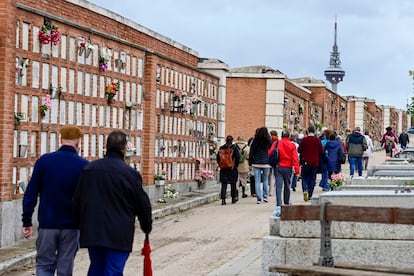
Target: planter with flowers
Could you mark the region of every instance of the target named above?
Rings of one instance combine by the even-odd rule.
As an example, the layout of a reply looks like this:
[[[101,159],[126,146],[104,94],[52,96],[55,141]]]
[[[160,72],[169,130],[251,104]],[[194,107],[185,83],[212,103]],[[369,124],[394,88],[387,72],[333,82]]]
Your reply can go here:
[[[105,90],[106,97],[108,104],[111,104],[113,99],[116,95],[119,90],[120,86],[119,82],[112,82],[111,85],[108,85]]]
[[[103,72],[107,71],[108,67],[109,58],[108,57],[107,51],[105,47],[102,47],[99,56],[99,69]]]
[[[341,173],[333,173],[331,176],[330,182],[328,179],[328,181],[331,187],[331,190],[338,190],[339,188],[340,187],[345,184],[345,180]]]
[[[165,171],[162,171],[154,175],[154,181],[156,186],[161,186],[165,185],[166,173]]]
[[[52,108],[51,96],[49,94],[44,97],[42,97],[42,104],[40,106],[40,113],[42,116],[43,117],[45,116],[47,111]]]
[[[81,56],[84,52],[87,59],[92,52],[93,52],[94,48],[93,44],[91,43],[90,38],[87,42],[84,38],[81,38],[79,44],[78,48],[79,56]]]
[[[173,199],[178,197],[179,193],[173,188],[172,188],[171,184],[168,184],[165,188],[165,190],[163,194],[163,198],[158,199],[157,202],[160,203],[164,203],[168,202],[165,200],[169,198]]]
[[[127,143],[125,157],[128,158],[132,156],[136,155],[137,151],[135,147],[132,143],[128,141]]]
[[[61,39],[61,34],[59,30],[57,25],[48,26],[44,24],[38,34],[39,42],[40,40],[41,44],[48,44],[51,42],[52,42],[54,46],[58,45]]]
[[[174,92],[172,96],[172,103],[171,110],[169,111],[176,112],[181,112],[184,106],[183,101],[187,95],[186,92],[185,92],[181,90],[178,90]]]
[[[195,174],[195,180],[196,180],[198,184],[198,188],[200,189],[204,189],[206,184],[206,180],[213,179],[214,177],[213,171],[202,169],[201,170],[197,170]]]

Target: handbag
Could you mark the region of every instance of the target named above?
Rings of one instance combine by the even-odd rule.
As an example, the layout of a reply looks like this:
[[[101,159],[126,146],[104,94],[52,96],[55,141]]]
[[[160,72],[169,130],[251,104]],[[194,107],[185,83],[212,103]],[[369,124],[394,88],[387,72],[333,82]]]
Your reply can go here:
[[[343,151],[339,150],[338,151],[338,160],[339,164],[345,164],[346,160],[346,157]]]

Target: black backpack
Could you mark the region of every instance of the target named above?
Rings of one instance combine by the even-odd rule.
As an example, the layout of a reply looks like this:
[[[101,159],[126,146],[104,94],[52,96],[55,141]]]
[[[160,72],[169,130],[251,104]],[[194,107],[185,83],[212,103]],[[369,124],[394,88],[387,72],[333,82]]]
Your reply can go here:
[[[275,167],[278,165],[280,158],[280,157],[278,149],[278,144],[279,140],[277,140],[276,142],[275,140],[276,145],[275,147],[270,154],[268,160],[270,166]]]

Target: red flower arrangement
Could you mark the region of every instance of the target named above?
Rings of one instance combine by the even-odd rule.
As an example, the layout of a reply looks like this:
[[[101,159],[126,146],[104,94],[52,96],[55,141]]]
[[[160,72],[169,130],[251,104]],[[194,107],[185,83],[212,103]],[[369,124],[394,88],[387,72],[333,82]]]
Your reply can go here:
[[[59,30],[58,31],[58,26],[54,25],[50,27],[43,25],[38,35],[40,43],[43,44],[49,44],[51,41],[55,46],[58,45],[61,39],[61,34]]]
[[[111,85],[108,85],[105,90],[106,96],[108,103],[111,103],[112,100],[116,95],[119,90],[120,85],[119,82],[115,83],[116,82],[112,82]]]

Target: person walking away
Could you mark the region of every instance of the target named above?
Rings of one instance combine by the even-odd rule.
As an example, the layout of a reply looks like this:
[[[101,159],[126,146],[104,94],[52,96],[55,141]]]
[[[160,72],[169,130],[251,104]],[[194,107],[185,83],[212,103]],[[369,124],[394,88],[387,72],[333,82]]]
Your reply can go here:
[[[354,175],[355,169],[358,170],[358,176],[362,176],[363,167],[362,160],[363,154],[367,147],[367,143],[365,138],[363,134],[362,136],[361,131],[359,127],[356,127],[352,133],[347,136],[346,141],[346,145],[349,158],[350,168],[350,177],[352,178]]]
[[[332,174],[337,174],[341,172],[341,165],[338,157],[340,151],[343,155],[345,154],[343,150],[343,148],[341,142],[336,139],[337,135],[335,133],[331,133],[327,142],[324,148],[327,153],[327,163],[328,179],[332,180],[331,179]],[[330,191],[330,186],[329,189]]]
[[[275,178],[274,169],[275,168],[271,167],[269,173],[269,181],[268,179],[269,187],[269,196],[272,196],[274,192],[275,184]],[[270,132],[272,143],[274,144],[275,141],[279,140],[278,136],[278,132],[275,130],[271,130]]]
[[[239,153],[239,148],[233,144],[233,137],[229,134],[226,138],[226,143],[219,148],[219,152],[217,155],[217,161],[219,165],[220,169],[221,195],[222,205],[226,205],[227,184],[230,184],[231,190],[231,196],[233,205],[238,201],[238,194],[236,185],[238,178]],[[224,165],[225,160],[229,161],[225,163],[231,162],[231,165]]]
[[[251,163],[250,161],[248,162],[249,166],[249,171],[250,189],[250,193],[252,197],[256,197],[255,186],[255,179],[253,167],[252,168]],[[254,139],[254,136],[253,136],[249,138],[247,143],[250,149],[252,143]],[[259,129],[260,128],[257,128],[255,133],[257,133]]]
[[[239,149],[239,155],[240,155],[238,168],[238,179],[239,179],[237,183],[239,183],[242,189],[242,198],[246,198],[247,194],[245,193],[247,185],[247,180],[249,172],[248,155],[249,157],[250,148],[247,144],[243,135],[239,135],[236,143]]]
[[[319,171],[317,171],[321,173],[321,179],[319,185],[319,187],[321,187],[323,191],[329,191],[330,187],[328,183],[328,177],[327,158],[327,153],[325,150],[325,154],[320,158],[320,162]],[[331,130],[325,129],[322,134],[320,138],[322,143],[322,145],[324,148],[326,144],[329,140],[329,137],[332,132]]]
[[[293,132],[290,136],[290,139],[291,143],[295,145],[296,151],[298,155],[298,161],[299,159],[299,155],[297,151],[299,144],[295,141],[299,140],[297,138],[298,135],[294,133]],[[298,179],[298,175],[293,173],[292,176],[291,183],[291,187],[292,191],[296,191],[297,183]]]
[[[399,136],[398,141],[400,145],[402,150],[405,150],[406,149],[408,144],[409,144],[409,135],[405,132],[403,131]]]
[[[255,178],[255,188],[256,192],[257,204],[261,203],[263,198],[263,202],[268,202],[268,183],[270,167],[268,159],[268,151],[272,144],[270,136],[266,127],[260,127],[256,133],[250,148],[249,160],[249,164],[253,167]],[[263,193],[262,195],[261,181],[263,178]]]
[[[31,178],[29,182],[23,198],[23,212],[22,217],[24,238],[28,239],[33,235],[32,216],[39,198],[38,219],[39,225],[36,246],[36,275],[54,275],[56,271],[58,275],[72,275],[73,271],[75,255],[78,249],[79,231],[79,227],[76,218],[73,214],[72,199],[78,180],[83,168],[89,163],[78,155],[79,146],[83,135],[82,131],[78,127],[72,126],[63,126],[60,131],[61,146],[58,150],[52,153],[47,153],[43,155],[36,161]]]
[[[298,157],[296,146],[291,142],[290,138],[290,134],[288,130],[283,130],[281,135],[282,139],[278,142],[279,160],[279,165],[275,167],[276,189],[276,207],[273,213],[273,216],[280,217],[281,213],[282,199],[282,189],[283,191],[283,203],[286,205],[290,205],[290,191],[292,172],[292,168],[294,168],[294,174],[299,175],[300,171]],[[272,150],[270,148],[269,152]]]
[[[141,230],[148,235],[152,229],[152,221],[151,204],[148,196],[142,186],[142,178],[139,172],[124,162],[127,144],[127,135],[120,131],[113,131],[108,135],[106,145],[106,155],[102,158],[92,162],[85,168],[80,177],[73,200],[74,204],[74,212],[78,216],[80,224],[80,247],[88,249],[90,264],[88,271],[88,276],[109,275],[123,275],[123,271],[133,245],[136,216],[139,221]]]
[[[367,131],[365,131],[364,137],[365,137],[367,144],[367,148],[364,153],[363,155],[364,169],[367,170],[369,158],[372,156],[373,152],[373,148],[374,148],[372,140],[369,135],[369,132]]]
[[[393,151],[395,147],[396,149],[396,145],[398,142],[398,140],[394,132],[393,132],[391,127],[387,127],[386,130],[386,131],[383,135],[381,142],[381,147],[385,148],[386,156],[391,157],[393,156]]]
[[[316,182],[316,178],[317,172],[319,166],[320,158],[324,152],[321,141],[315,134],[316,128],[312,125],[307,128],[308,134],[301,141],[298,148],[298,151],[300,155],[300,162],[302,166],[302,182],[303,196],[305,202],[312,198],[313,193]]]

